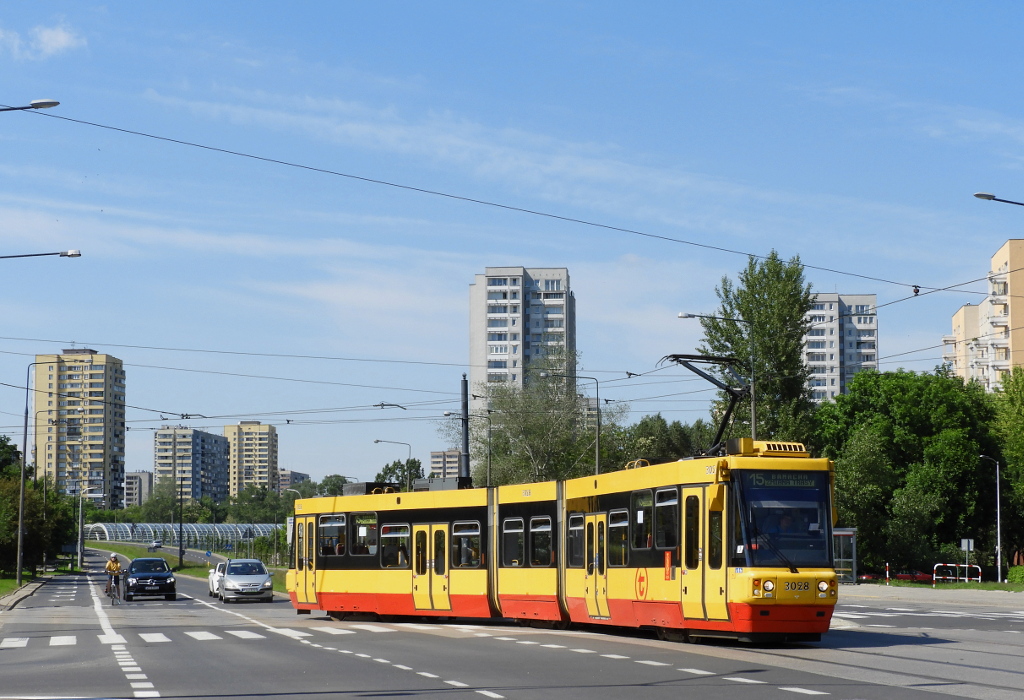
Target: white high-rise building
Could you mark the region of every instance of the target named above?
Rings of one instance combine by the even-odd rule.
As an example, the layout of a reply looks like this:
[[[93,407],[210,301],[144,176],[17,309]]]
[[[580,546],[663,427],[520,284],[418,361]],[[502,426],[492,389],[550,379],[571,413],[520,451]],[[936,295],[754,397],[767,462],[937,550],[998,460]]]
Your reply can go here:
[[[154,434],[154,470],[156,482],[172,479],[184,500],[197,500],[208,496],[216,503],[225,502],[228,496],[229,456],[229,442],[226,437],[191,428],[164,426]]]
[[[86,348],[72,348],[57,354],[37,355],[34,364],[35,469],[38,479],[47,476],[53,479],[60,492],[77,495],[81,489],[92,493],[105,508],[118,509],[124,506],[125,459],[125,375],[121,359]]]
[[[834,399],[838,395],[846,392],[847,386],[857,372],[869,369],[878,370],[878,327],[876,311],[876,294],[863,294],[817,293],[811,311],[806,315],[812,327],[804,338],[805,362],[811,373],[809,384],[815,404]]]
[[[477,274],[470,288],[470,392],[480,394],[487,382],[511,382],[522,386],[525,372],[531,362],[554,350],[574,355],[576,350],[575,299],[571,289],[568,269],[559,268],[487,267],[484,274]]]

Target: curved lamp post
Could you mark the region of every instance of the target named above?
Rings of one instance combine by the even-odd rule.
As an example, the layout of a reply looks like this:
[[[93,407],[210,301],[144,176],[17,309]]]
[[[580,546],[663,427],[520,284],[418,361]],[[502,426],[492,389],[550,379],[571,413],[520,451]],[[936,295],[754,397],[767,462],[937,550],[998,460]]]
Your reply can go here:
[[[412,491],[411,482],[411,445],[405,442],[377,439],[376,439],[374,441],[375,444],[379,443],[400,444],[407,446],[408,450],[408,455],[406,463],[407,489],[408,493]]]
[[[755,392],[754,369],[755,368],[753,333],[753,323],[744,319],[732,318],[680,312],[677,317],[682,319],[693,318],[699,318],[726,321],[747,324],[750,331],[750,388],[751,410],[751,439],[757,440],[756,427]]]
[[[979,192],[974,194],[975,197],[981,199],[990,201],[994,201],[1013,204],[1017,205],[1024,206],[1024,203],[1015,201],[998,198],[989,193]]]
[[[14,107],[0,107],[0,112],[45,109],[54,107],[60,104],[58,101],[50,99],[41,99],[31,101],[29,105]]]
[[[979,459],[988,460],[994,463],[996,467],[996,494],[997,516],[997,541],[996,545],[997,561],[997,581],[1002,582],[1001,545],[1001,511],[1000,507],[1001,503],[1000,494],[1000,463],[995,459],[985,455],[979,455]]]
[[[0,255],[0,259],[8,259],[33,257],[54,256],[74,258],[81,257],[81,251],[76,249],[71,250],[43,253],[9,255]]]

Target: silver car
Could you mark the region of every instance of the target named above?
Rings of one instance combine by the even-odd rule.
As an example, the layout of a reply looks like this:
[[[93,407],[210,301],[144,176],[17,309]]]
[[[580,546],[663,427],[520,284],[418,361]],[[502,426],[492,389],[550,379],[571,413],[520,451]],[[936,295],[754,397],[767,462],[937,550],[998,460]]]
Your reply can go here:
[[[216,567],[209,570],[208,581],[208,595],[211,597],[219,597],[219,588],[220,582],[224,575],[225,563],[216,563]]]
[[[223,576],[216,587],[219,597],[225,604],[233,601],[246,600],[260,600],[269,603],[273,598],[273,586],[272,575],[259,559],[231,559],[226,562]]]

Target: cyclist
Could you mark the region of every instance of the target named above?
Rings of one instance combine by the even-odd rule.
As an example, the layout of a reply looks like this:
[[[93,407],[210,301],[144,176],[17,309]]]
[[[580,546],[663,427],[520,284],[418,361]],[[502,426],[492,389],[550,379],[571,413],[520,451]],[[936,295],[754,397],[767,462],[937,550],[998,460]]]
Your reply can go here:
[[[108,578],[106,593],[111,593],[111,586],[113,583],[113,589],[116,593],[118,589],[122,568],[117,556],[115,553],[111,553],[110,558],[106,565],[105,570],[107,574]]]

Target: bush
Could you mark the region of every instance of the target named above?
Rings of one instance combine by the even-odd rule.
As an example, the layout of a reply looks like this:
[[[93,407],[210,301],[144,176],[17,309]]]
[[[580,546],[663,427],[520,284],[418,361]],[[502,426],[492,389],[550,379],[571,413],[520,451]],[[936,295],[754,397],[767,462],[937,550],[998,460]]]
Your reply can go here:
[[[1024,566],[1014,566],[1009,569],[1007,579],[1009,583],[1013,583],[1024,584]]]

